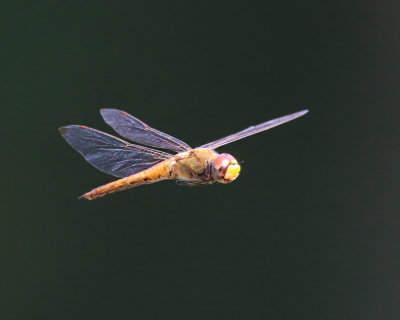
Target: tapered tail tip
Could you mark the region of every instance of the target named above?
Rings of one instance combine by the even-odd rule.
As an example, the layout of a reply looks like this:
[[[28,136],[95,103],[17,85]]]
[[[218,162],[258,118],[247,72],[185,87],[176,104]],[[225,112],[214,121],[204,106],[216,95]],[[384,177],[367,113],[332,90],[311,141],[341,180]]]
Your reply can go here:
[[[93,199],[90,195],[89,191],[88,193],[86,193],[78,197],[78,199],[82,199],[91,200]]]

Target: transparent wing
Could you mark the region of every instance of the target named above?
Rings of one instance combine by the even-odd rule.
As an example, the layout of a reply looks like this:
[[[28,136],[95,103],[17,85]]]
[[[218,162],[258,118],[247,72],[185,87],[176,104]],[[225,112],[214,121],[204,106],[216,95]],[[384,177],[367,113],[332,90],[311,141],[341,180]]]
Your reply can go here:
[[[272,128],[302,116],[308,112],[308,110],[303,110],[298,112],[268,121],[255,126],[252,126],[248,128],[236,133],[220,139],[206,144],[197,148],[204,148],[215,149],[219,147],[238,140],[242,139],[246,137]]]
[[[181,152],[193,149],[185,143],[167,134],[152,128],[138,119],[127,113],[116,109],[101,109],[101,114],[105,122],[109,125],[121,136],[134,142],[158,148],[167,149],[177,152]]]
[[[85,126],[73,125],[62,127],[58,129],[67,142],[84,157],[87,161],[98,169],[108,174],[118,177],[125,177],[146,169],[162,161],[171,157],[172,155],[167,153],[137,145],[131,144],[123,140],[95,129],[89,128]]]

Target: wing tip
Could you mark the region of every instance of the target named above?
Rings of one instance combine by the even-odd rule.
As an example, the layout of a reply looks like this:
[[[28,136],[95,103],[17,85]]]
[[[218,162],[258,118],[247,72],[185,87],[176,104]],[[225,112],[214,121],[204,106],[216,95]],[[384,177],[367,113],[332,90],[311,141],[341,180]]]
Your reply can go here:
[[[62,136],[63,135],[67,132],[68,127],[67,129],[67,126],[62,126],[64,127],[59,127],[58,130]]]
[[[73,129],[90,129],[90,128],[84,125],[66,125],[68,126],[63,126],[58,128],[60,134],[64,136],[69,130]]]
[[[309,111],[309,109],[305,109],[303,110],[302,110],[298,112],[297,113],[299,117],[304,115],[308,113]]]

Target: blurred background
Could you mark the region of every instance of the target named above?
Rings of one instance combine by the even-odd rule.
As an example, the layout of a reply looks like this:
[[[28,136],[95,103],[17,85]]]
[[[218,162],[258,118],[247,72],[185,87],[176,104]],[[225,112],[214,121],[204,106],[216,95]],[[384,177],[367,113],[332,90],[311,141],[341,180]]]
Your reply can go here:
[[[38,1],[2,1],[0,8],[0,90],[2,153],[2,174],[0,228],[0,319],[11,319],[400,319],[399,181],[399,41],[398,2],[365,1],[301,2],[189,1]],[[57,128],[69,124],[87,125],[114,134],[100,118],[99,108],[117,107],[195,147],[260,122],[308,108],[308,115],[272,130],[223,147],[218,151],[231,153],[243,164],[240,178],[232,184],[190,188],[164,182],[129,190],[94,201],[76,200],[79,195],[114,179],[93,168],[60,137]]]

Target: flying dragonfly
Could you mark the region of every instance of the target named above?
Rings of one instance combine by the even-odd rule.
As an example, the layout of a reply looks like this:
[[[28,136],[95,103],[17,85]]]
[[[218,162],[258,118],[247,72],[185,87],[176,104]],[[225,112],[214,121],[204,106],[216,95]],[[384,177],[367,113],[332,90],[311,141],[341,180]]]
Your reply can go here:
[[[145,184],[149,184],[163,180],[175,180],[178,184],[192,186],[212,184],[216,182],[227,184],[235,180],[238,176],[241,168],[237,160],[232,155],[225,153],[219,154],[214,150],[219,147],[280,125],[304,115],[309,111],[304,110],[259,124],[196,148],[192,148],[184,142],[149,126],[126,112],[115,109],[101,109],[100,112],[105,122],[110,126],[121,136],[138,144],[134,144],[98,130],[81,125],[70,125],[59,128],[60,133],[71,146],[76,150],[91,164],[101,171],[114,176],[120,179],[96,188],[84,194],[80,197],[90,200],[99,198],[108,194]],[[148,147],[174,151],[176,155]]]

